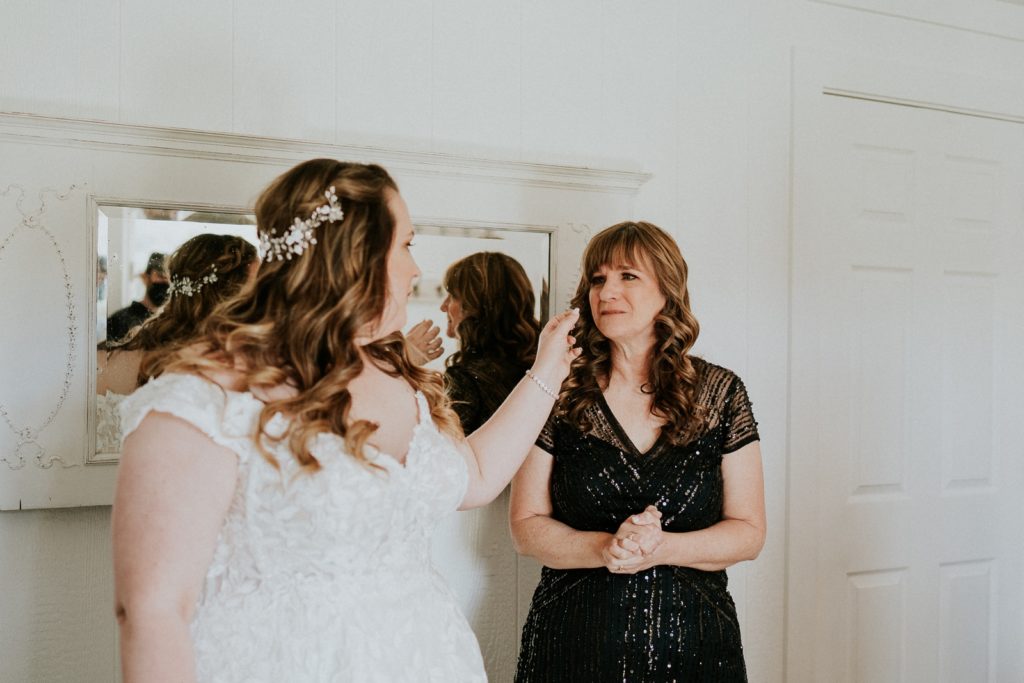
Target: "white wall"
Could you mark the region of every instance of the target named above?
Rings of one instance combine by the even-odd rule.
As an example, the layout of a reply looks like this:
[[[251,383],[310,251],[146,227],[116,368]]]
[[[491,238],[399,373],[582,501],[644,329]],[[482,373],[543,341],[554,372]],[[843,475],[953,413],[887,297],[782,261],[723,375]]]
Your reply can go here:
[[[255,134],[585,165],[638,164],[655,175],[639,194],[635,214],[675,233],[693,269],[692,295],[703,330],[700,352],[738,371],[747,380],[761,424],[771,531],[760,560],[733,573],[752,681],[783,681],[789,238],[791,51],[810,47],[1024,81],[1024,31],[1013,21],[1024,9],[998,0],[932,2],[849,0],[845,7],[806,0],[650,0],[646,2],[506,0],[307,0],[291,3],[191,0],[165,2],[5,0],[0,41],[0,110]],[[109,604],[111,576],[106,557],[107,509],[3,513],[0,517],[0,664],[5,681],[106,681],[115,678],[116,658]]]

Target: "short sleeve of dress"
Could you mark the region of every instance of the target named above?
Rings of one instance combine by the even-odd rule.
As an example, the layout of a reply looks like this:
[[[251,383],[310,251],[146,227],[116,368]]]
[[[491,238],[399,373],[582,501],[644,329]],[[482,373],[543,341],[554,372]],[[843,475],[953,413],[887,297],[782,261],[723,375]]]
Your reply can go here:
[[[744,384],[738,376],[734,376],[733,381],[727,392],[723,408],[724,430],[722,454],[727,454],[738,450],[748,444],[759,440],[756,421],[753,414],[752,405]]]
[[[256,426],[261,404],[252,395],[225,391],[219,386],[196,375],[170,373],[157,378],[140,387],[121,402],[120,413],[122,440],[137,429],[144,418],[151,412],[165,412],[192,424],[219,445],[224,446],[236,453],[241,461],[246,460],[250,450],[249,446]]]

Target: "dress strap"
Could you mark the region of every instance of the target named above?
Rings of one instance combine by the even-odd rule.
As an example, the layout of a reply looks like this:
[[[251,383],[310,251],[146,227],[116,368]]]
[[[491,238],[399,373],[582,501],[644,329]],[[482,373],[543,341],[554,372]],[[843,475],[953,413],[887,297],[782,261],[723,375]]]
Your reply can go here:
[[[417,423],[421,425],[428,424],[433,424],[430,405],[422,391],[418,390],[415,393],[417,405],[418,415]]]

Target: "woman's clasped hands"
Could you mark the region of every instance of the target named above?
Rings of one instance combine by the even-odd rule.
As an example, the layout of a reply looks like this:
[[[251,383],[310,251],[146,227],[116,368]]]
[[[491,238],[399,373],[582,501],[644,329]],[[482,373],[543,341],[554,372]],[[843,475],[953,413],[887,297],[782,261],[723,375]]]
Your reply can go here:
[[[626,519],[608,541],[602,550],[602,558],[607,569],[614,574],[634,574],[659,564],[655,555],[664,539],[661,523],[662,513],[653,505],[649,505],[641,513],[632,515]]]

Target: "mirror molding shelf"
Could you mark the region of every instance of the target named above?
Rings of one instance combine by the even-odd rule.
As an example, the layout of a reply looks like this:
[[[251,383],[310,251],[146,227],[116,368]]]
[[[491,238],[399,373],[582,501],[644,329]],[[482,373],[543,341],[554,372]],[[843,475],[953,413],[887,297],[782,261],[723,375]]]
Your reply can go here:
[[[551,164],[484,158],[436,152],[419,152],[367,146],[343,145],[247,135],[41,116],[28,114],[0,112],[0,140],[26,141],[31,139],[38,143],[101,150],[130,150],[135,153],[213,160],[285,165],[289,167],[304,160],[320,156],[379,164],[398,175],[455,176],[541,187],[632,194],[651,178],[651,174],[639,171]]]
[[[323,156],[382,164],[394,175],[412,210],[414,223],[423,227],[541,232],[550,235],[550,310],[565,306],[577,282],[581,252],[594,227],[632,218],[635,195],[651,174],[630,170],[593,168],[333,144],[0,112],[0,189],[17,184],[32,201],[44,188],[78,188],[64,201],[47,203],[46,226],[54,240],[32,234],[9,241],[0,257],[0,312],[23,317],[1,337],[6,350],[0,361],[0,404],[20,409],[13,423],[42,423],[65,382],[70,388],[55,417],[34,438],[41,452],[17,469],[19,438],[6,424],[0,424],[0,510],[106,505],[112,500],[116,468],[110,459],[94,459],[96,270],[95,224],[99,204],[156,208],[182,208],[248,212],[259,191],[277,175],[302,160]],[[51,304],[66,297],[80,314],[75,320],[75,361],[65,374],[67,313]],[[12,196],[0,196],[0,241],[13,230],[22,218]],[[66,262],[71,293],[59,266]],[[57,461],[61,467],[43,467]]]

